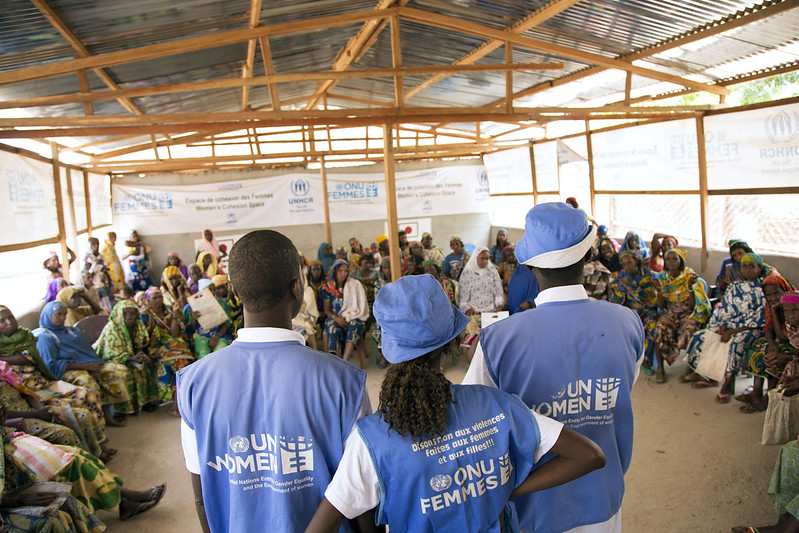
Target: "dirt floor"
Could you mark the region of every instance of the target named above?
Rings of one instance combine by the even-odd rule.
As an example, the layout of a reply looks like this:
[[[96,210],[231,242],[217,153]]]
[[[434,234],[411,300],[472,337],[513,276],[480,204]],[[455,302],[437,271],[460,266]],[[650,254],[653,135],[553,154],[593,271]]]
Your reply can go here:
[[[693,390],[687,385],[678,383],[676,378],[685,368],[682,362],[668,370],[669,381],[661,386],[642,375],[633,391],[636,424],[634,456],[626,480],[627,488],[622,511],[624,531],[629,532],[700,532],[704,533],[727,532],[735,525],[761,525],[774,523],[777,517],[771,498],[765,493],[780,446],[760,446],[764,413],[741,414],[736,403],[721,405],[714,402],[715,389]],[[188,473],[184,467],[179,435],[179,421],[162,408],[155,413],[148,413],[129,419],[128,427],[108,429],[111,445],[121,450],[109,467],[124,478],[129,488],[144,488],[163,481],[168,481],[168,493],[158,507],[128,522],[120,522],[113,513],[101,512],[99,517],[107,523],[109,533],[199,532]],[[370,398],[374,407],[384,372],[373,366],[370,360],[367,365]],[[453,366],[448,360],[444,371],[453,382],[460,383],[466,369],[465,360]],[[739,392],[749,383],[739,378],[737,385]]]

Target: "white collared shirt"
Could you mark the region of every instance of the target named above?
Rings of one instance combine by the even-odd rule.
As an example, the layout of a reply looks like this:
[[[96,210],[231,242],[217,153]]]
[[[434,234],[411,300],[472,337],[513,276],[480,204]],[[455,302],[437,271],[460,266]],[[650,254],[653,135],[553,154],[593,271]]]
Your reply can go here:
[[[303,336],[297,332],[289,329],[269,327],[254,327],[238,329],[236,342],[245,343],[286,342],[294,341],[302,345],[306,344]],[[195,432],[181,419],[181,439],[186,466],[191,473],[199,475],[200,471],[199,456]],[[356,420],[371,414],[372,410],[368,394],[364,391],[362,402]],[[345,443],[350,441],[355,429],[355,423]]]

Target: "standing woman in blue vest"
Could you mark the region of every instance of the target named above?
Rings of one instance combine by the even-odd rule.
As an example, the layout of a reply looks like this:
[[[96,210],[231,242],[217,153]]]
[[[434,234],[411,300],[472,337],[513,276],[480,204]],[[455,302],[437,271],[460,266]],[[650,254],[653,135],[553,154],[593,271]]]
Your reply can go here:
[[[391,532],[456,531],[506,532],[519,530],[510,498],[562,484],[604,466],[604,456],[596,444],[550,419],[534,414],[519,398],[488,387],[452,385],[440,371],[441,358],[450,343],[465,327],[469,319],[450,303],[440,284],[430,275],[404,277],[384,287],[376,297],[373,313],[382,330],[383,354],[391,364],[381,388],[378,412],[357,422],[357,438],[354,434],[323,500],[306,532],[334,532],[345,517],[356,516],[377,505],[377,524],[388,524]],[[558,456],[533,471],[535,463],[548,451]]]

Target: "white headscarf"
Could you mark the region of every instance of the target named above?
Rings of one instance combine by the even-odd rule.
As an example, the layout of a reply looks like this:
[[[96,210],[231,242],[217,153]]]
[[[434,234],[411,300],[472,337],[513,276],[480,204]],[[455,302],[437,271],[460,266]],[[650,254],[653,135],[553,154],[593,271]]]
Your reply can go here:
[[[498,274],[496,267],[490,260],[490,256],[487,264],[485,268],[480,268],[477,261],[478,256],[484,251],[489,254],[488,248],[484,246],[477,246],[471,255],[469,260],[462,271],[461,276],[468,271],[481,275],[486,273],[492,271]]]

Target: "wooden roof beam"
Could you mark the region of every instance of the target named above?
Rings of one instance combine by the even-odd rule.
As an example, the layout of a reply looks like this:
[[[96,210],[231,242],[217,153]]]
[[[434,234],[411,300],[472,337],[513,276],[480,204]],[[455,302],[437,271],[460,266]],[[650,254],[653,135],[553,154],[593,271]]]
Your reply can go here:
[[[400,17],[419,23],[443,28],[484,38],[507,41],[525,48],[553,54],[558,56],[607,68],[618,69],[649,78],[693,88],[698,90],[726,96],[730,91],[726,88],[690,80],[677,76],[652,70],[647,68],[635,66],[628,62],[574,49],[559,45],[519,35],[503,30],[499,30],[483,25],[457,18],[408,7],[398,8]]]
[[[44,0],[31,0],[32,4],[36,7],[54,28],[58,31],[81,58],[88,58],[93,56],[78,38]],[[120,88],[112,78],[101,68],[94,68],[93,70],[98,77],[112,90],[117,90]],[[135,114],[143,114],[143,111],[133,102],[127,98],[119,98],[118,101],[126,110]],[[77,71],[82,92],[86,86],[86,92],[88,92],[88,79],[81,79],[87,75],[85,69],[79,69]],[[86,113],[93,114],[93,111]]]
[[[256,49],[258,39],[254,38],[248,41],[247,52],[242,70],[242,78],[246,79],[252,77],[253,73]],[[250,10],[249,25],[250,29],[257,27],[259,24],[262,4],[261,0],[251,0]],[[242,110],[246,110],[249,106],[249,95],[250,85],[242,85]]]
[[[268,36],[264,36],[259,39],[262,57],[266,75],[271,76],[275,75],[275,71]],[[271,106],[273,110],[280,111],[281,107],[278,90],[277,83],[273,82],[268,84],[270,96]]]
[[[503,63],[458,66],[446,65],[433,65],[410,67],[367,69],[341,72],[333,71],[274,74],[260,77],[238,78],[230,78],[162,85],[156,85],[87,93],[82,92],[63,95],[36,97],[14,100],[0,101],[0,109],[60,105],[70,103],[81,103],[140,96],[150,96],[154,95],[259,85],[272,85],[282,83],[328,79],[358,79],[422,74],[441,71],[456,72],[523,71],[558,70],[563,68],[563,63],[517,63],[511,65]],[[377,102],[349,97],[340,98],[370,104]],[[304,98],[297,98],[292,101],[305,100]]]
[[[706,24],[670,39],[665,40],[629,54],[618,56],[618,60],[630,62],[652,56],[658,53],[669,50],[740,27],[756,22],[794,8],[799,7],[799,0],[776,0],[775,2],[767,3],[740,11],[727,17]],[[607,69],[599,66],[591,66],[553,81],[543,82],[513,94],[514,99],[532,95],[585,78]],[[502,98],[490,104],[496,106],[504,105],[506,99]],[[690,94],[702,90],[690,87],[684,94]],[[635,104],[636,99],[630,101]]]
[[[564,11],[581,0],[554,0],[509,27],[507,31],[519,35]],[[453,65],[467,65],[472,64],[506,43],[502,40],[490,39],[453,63]],[[435,75],[406,92],[406,100],[407,100],[449,76],[443,72]]]
[[[101,68],[223,46],[269,35],[280,35],[311,32],[331,27],[344,26],[368,20],[390,17],[396,10],[370,10],[282,23],[248,29],[234,30],[203,36],[184,39],[73,59],[17,69],[0,73],[0,85],[45,78],[73,73],[82,69],[93,68]]]

